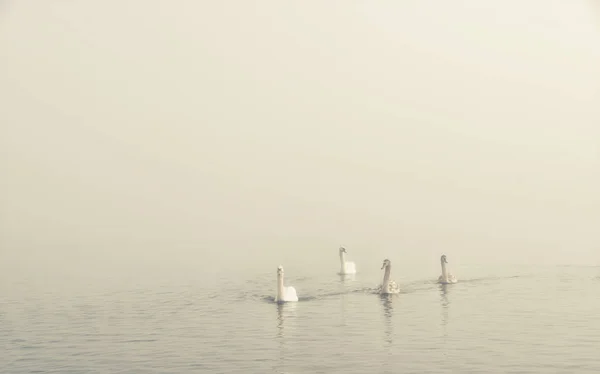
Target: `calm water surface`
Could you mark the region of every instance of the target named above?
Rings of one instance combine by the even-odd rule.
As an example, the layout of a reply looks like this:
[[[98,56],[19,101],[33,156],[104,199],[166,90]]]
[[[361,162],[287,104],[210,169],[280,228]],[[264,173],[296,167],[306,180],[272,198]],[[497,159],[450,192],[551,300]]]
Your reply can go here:
[[[109,282],[79,278],[62,283],[31,277],[3,281],[0,287],[0,372],[8,373],[366,373],[600,373],[600,267],[561,267],[545,268],[507,267],[492,273],[484,266],[464,266],[452,269],[459,279],[458,285],[441,286],[433,283],[439,274],[406,276],[400,272],[401,266],[392,267],[392,277],[402,285],[403,293],[384,298],[374,292],[382,274],[378,268],[363,271],[351,278],[340,277],[335,270],[303,269],[305,274],[294,274],[295,267],[286,266],[286,285],[296,286],[300,302],[281,305],[273,304],[276,265],[262,273],[220,272],[213,276],[196,276],[190,273],[168,276],[120,279]]]

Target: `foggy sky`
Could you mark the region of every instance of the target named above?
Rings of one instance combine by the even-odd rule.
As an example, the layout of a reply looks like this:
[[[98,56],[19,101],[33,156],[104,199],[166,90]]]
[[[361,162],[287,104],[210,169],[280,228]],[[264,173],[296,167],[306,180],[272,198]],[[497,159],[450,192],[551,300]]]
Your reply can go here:
[[[242,265],[259,259],[269,268],[286,261],[309,264],[324,251],[335,252],[340,243],[372,257],[376,267],[384,256],[436,264],[442,251],[464,263],[481,263],[490,258],[516,263],[540,262],[598,264],[600,257],[600,33],[598,11],[590,1],[457,1],[316,1],[298,2],[262,1],[110,1],[7,2],[0,9],[0,260],[3,271],[54,266],[165,266],[182,263],[208,267],[228,259]]]

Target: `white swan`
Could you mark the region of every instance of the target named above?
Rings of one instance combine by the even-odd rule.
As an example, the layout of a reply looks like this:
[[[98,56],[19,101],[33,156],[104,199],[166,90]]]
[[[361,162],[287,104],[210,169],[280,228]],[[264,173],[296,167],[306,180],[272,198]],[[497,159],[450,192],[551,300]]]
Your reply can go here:
[[[355,274],[356,272],[356,267],[354,262],[349,261],[345,261],[345,256],[347,253],[346,249],[344,247],[340,247],[339,249],[340,265],[340,274]]]
[[[280,265],[277,269],[277,295],[275,299],[276,303],[291,302],[297,302],[298,300],[297,294],[295,288],[291,286],[287,287],[284,287],[284,268]]]
[[[385,269],[384,277],[383,280],[380,291],[381,294],[392,294],[399,293],[400,289],[398,285],[394,280],[390,280],[391,264],[390,259],[385,259],[381,269]]]
[[[457,278],[453,275],[447,271],[446,264],[448,263],[446,257],[446,255],[442,255],[441,258],[442,275],[438,278],[438,283],[445,284],[457,283]]]

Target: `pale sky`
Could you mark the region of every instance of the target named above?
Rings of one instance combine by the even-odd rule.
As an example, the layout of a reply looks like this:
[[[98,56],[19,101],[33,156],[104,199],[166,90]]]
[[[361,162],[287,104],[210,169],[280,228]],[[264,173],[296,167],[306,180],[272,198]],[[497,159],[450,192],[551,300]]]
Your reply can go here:
[[[396,256],[408,261],[436,263],[442,251],[465,263],[482,263],[491,258],[516,263],[600,264],[600,7],[592,1],[300,1],[63,1],[2,1],[0,22],[0,271],[48,266],[112,266],[194,264],[206,267],[206,259],[222,261],[233,254],[240,265],[260,259],[269,269],[285,259],[310,264],[324,251],[335,251],[340,244],[373,254],[377,266],[383,256]]]

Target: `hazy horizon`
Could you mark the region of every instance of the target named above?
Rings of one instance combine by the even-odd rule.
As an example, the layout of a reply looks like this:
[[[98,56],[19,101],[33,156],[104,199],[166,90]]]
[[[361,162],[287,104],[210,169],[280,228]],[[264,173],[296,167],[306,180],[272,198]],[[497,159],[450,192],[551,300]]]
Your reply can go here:
[[[494,9],[474,0],[450,3],[406,2],[176,2],[4,2],[0,9],[0,181],[0,273],[50,268],[57,272],[94,266],[105,269],[184,267],[215,271],[226,261],[270,269],[285,261],[309,264],[319,257],[331,259],[340,243],[378,263],[385,255],[406,263],[436,263],[442,251],[461,263],[480,263],[490,259],[508,263],[579,264],[600,265],[600,19],[597,5],[589,1],[496,2]]]

